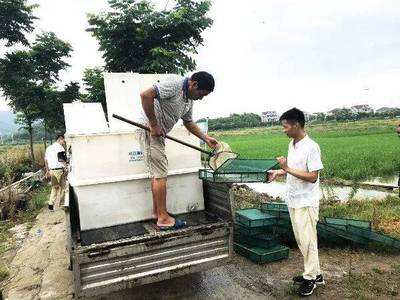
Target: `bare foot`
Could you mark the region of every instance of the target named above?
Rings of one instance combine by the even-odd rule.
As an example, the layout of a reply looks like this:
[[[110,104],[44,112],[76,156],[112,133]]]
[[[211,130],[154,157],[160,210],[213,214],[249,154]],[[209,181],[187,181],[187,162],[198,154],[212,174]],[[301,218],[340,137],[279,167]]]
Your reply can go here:
[[[158,226],[173,226],[175,223],[175,219],[168,215],[167,215],[164,217],[158,218],[157,223]]]

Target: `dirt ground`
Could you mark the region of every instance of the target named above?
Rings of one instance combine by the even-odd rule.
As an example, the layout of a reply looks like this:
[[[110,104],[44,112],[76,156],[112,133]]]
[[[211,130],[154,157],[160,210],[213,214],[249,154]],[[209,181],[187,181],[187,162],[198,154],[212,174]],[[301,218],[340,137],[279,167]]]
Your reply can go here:
[[[298,250],[292,248],[289,259],[264,265],[257,265],[238,255],[234,256],[232,264],[203,272],[102,296],[98,298],[106,300],[127,299],[296,299],[295,290],[291,282],[292,276],[300,274],[302,269],[302,257]],[[68,269],[68,255],[65,249],[65,224],[63,210],[52,212],[44,210],[38,216],[35,224],[28,232],[24,232],[24,226],[14,229],[16,237],[11,241],[16,244],[16,248],[3,255],[2,259],[8,261],[10,276],[2,283],[3,299],[71,299],[73,295],[72,273]],[[364,250],[330,249],[321,248],[320,253],[321,266],[327,282],[326,286],[319,287],[310,299],[400,299],[400,254],[372,253]]]

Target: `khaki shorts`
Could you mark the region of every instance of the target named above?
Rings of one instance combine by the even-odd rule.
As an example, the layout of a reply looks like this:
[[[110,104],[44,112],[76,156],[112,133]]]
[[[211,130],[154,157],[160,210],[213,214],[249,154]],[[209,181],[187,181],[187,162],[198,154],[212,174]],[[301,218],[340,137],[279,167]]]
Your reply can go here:
[[[149,132],[143,130],[139,130],[139,139],[144,156],[145,163],[152,178],[166,178],[168,174],[168,161],[167,157],[165,153],[165,137],[157,137],[151,136]]]

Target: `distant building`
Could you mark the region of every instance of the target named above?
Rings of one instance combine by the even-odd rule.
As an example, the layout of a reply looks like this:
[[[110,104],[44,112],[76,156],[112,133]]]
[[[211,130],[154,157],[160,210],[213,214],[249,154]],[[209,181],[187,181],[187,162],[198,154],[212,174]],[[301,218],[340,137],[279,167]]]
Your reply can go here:
[[[336,109],[333,109],[329,111],[328,111],[326,115],[328,116],[332,116],[336,114],[337,113],[343,109],[338,108],[334,108]]]
[[[399,108],[381,107],[383,108],[380,108],[377,110],[376,111],[377,114],[381,114],[390,112],[398,110],[400,110]]]
[[[261,113],[261,121],[265,123],[279,122],[279,117],[276,111],[266,111]]]
[[[305,121],[308,122],[313,120],[314,118],[315,120],[315,114],[307,112],[304,112],[305,117]]]
[[[361,105],[356,105],[351,107],[350,109],[353,114],[368,113],[373,113],[373,109],[367,104],[363,104]]]

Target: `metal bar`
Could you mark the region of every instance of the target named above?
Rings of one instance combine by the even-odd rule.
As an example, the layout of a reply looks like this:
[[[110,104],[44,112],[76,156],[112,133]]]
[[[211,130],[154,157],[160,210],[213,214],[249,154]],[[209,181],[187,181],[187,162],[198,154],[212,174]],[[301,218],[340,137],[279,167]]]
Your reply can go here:
[[[185,142],[175,138],[169,135],[165,134],[164,137],[169,139],[186,146],[198,151],[202,152],[211,156],[213,155],[213,153],[209,151],[207,151],[201,148]],[[127,119],[118,115],[114,114],[112,116],[117,119],[135,126],[145,130],[150,132],[150,128],[141,124]]]

